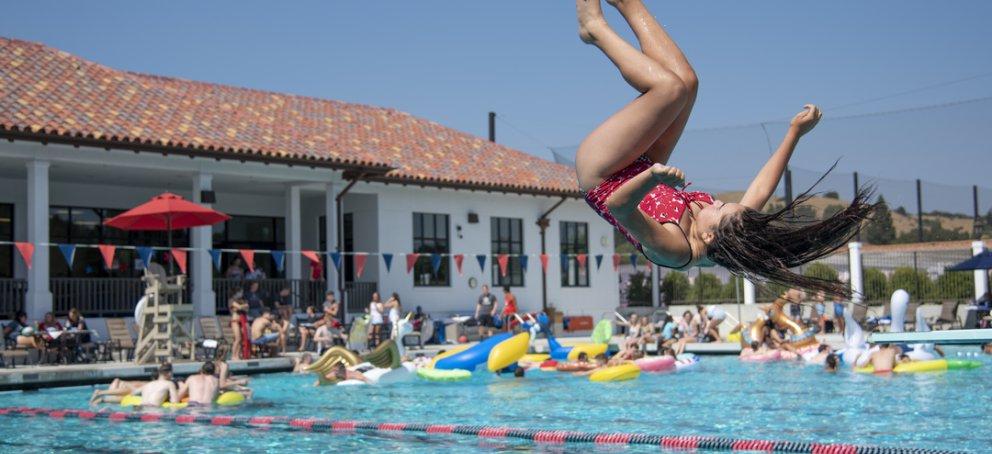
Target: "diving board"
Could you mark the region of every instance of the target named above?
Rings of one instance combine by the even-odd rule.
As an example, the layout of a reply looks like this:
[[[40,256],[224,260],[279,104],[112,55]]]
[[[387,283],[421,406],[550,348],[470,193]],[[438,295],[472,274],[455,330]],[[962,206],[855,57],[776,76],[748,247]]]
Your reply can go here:
[[[966,330],[954,330],[919,332],[904,332],[872,333],[868,339],[868,343],[931,343],[947,345],[980,345],[988,342],[992,342],[992,329],[968,329]]]

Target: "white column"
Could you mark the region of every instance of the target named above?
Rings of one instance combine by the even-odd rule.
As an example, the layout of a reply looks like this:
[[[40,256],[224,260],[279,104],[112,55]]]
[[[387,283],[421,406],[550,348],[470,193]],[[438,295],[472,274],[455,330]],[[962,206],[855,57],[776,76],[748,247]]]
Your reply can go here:
[[[337,246],[337,207],[336,203],[337,189],[334,183],[327,183],[325,190],[325,228],[326,250],[320,252],[335,251]],[[324,254],[325,266],[325,271],[327,282],[326,289],[338,292],[338,276],[336,268],[330,262],[329,258]],[[337,295],[339,301],[343,301],[343,295]]]
[[[291,280],[298,280],[302,278],[302,269],[301,256],[299,252],[302,248],[301,225],[301,202],[300,198],[301,188],[297,185],[288,185],[285,191],[285,203],[286,207],[285,220],[285,247],[288,252],[285,256],[286,277]]]
[[[191,247],[194,249],[189,253],[190,269],[190,279],[192,303],[197,316],[216,316],[215,294],[212,288],[213,266],[209,252],[212,247],[212,226],[207,226],[190,228]],[[212,191],[212,174],[204,173],[199,173],[194,176],[192,187],[193,201],[208,207],[212,205],[203,202],[200,191]]]
[[[657,264],[652,263],[651,268],[651,298],[652,306],[656,308],[660,306],[660,291],[659,278],[660,272],[659,268]]]
[[[743,278],[743,299],[745,305],[752,305],[756,303],[756,289],[754,283],[748,279]]]
[[[30,320],[40,320],[46,312],[51,311],[53,307],[52,297],[49,280],[49,229],[49,161],[36,161],[27,162],[27,241],[35,245],[32,268],[27,272],[28,284],[27,298],[24,309]]]
[[[852,303],[862,303],[865,291],[864,286],[862,265],[861,248],[862,244],[859,242],[851,242],[849,245],[849,258],[850,280],[850,284],[852,292]]]
[[[987,270],[973,270],[974,278],[975,298],[976,300],[982,297],[985,293],[989,291],[989,286]],[[973,241],[972,245],[973,255],[980,255],[985,249],[983,241]]]

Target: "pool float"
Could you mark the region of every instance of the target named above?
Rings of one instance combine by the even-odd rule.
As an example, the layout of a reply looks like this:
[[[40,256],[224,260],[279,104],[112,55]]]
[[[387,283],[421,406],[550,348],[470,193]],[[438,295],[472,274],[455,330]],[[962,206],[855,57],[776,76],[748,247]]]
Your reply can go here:
[[[762,318],[757,319],[746,326],[738,333],[739,337],[738,339],[742,348],[750,348],[751,342],[758,342],[759,344],[764,342],[764,328],[766,321]]]
[[[361,317],[358,317],[353,320],[351,328],[348,335],[348,346],[355,349],[364,349],[368,342],[368,321],[369,317],[367,314]]]
[[[653,357],[645,357],[635,360],[634,362],[643,372],[661,372],[675,370],[676,358],[669,356],[655,356]]]
[[[738,360],[745,362],[761,363],[777,361],[782,359],[781,352],[778,350],[771,350],[764,353],[747,355],[748,356],[740,356]]]
[[[410,381],[415,378],[416,366],[411,362],[404,362],[400,367],[394,368],[382,368],[374,367],[369,363],[363,363],[350,369],[357,370],[361,370],[363,374],[371,383],[360,380],[343,380],[336,383],[336,386],[375,385],[386,385]]]
[[[589,360],[593,360],[597,355],[606,353],[609,344],[599,344],[589,343],[587,344],[582,344],[572,347],[567,356],[568,361],[576,361],[580,353],[586,353]]]
[[[540,364],[540,370],[545,371],[556,371],[557,369],[558,361],[551,359],[545,361]]]
[[[732,332],[734,333],[729,333],[727,336],[727,342],[736,342],[740,343],[742,340],[742,336],[741,332]]]
[[[392,340],[387,340],[370,353],[360,356],[342,347],[336,346],[329,349],[315,362],[306,369],[317,374],[320,385],[336,384],[337,381],[327,379],[327,375],[340,363],[348,367],[354,367],[366,361],[376,368],[391,370],[402,366],[401,358],[396,343]]]
[[[487,361],[487,367],[490,372],[496,372],[515,364],[525,355],[529,347],[530,340],[530,336],[529,332],[522,332],[507,339],[494,346],[489,353]]]
[[[464,350],[441,359],[435,362],[434,369],[460,369],[473,371],[480,365],[487,363],[491,352],[494,347],[513,336],[509,333],[501,333],[490,337]]]
[[[545,353],[538,353],[536,354],[525,354],[517,361],[524,362],[541,363],[550,359],[550,355]]]
[[[224,406],[236,406],[244,403],[246,399],[243,394],[235,391],[227,391],[220,394],[214,401],[217,405]],[[143,405],[141,396],[135,395],[127,395],[122,398],[119,406],[126,407],[135,407]],[[185,399],[179,403],[165,402],[161,405],[162,408],[181,409],[188,407],[188,401]]]
[[[597,323],[592,333],[591,338],[592,342],[598,344],[608,344],[611,340],[613,336],[613,328],[612,324],[609,320],[603,319]]]
[[[446,382],[468,380],[472,374],[470,371],[461,369],[434,369],[422,368],[415,371],[420,378],[432,381],[437,381]]]
[[[982,362],[975,360],[947,359],[939,359],[935,360],[906,362],[898,364],[893,368],[892,372],[897,373],[913,373],[936,372],[941,372],[949,370],[965,370],[974,369],[982,366]],[[859,373],[874,373],[874,369],[873,365],[869,364],[864,366],[855,368],[855,371]]]
[[[473,346],[469,344],[462,344],[460,345],[456,345],[434,356],[431,360],[428,368],[434,368],[436,362],[440,360],[451,356],[466,350]]]
[[[677,355],[675,365],[676,371],[683,371],[692,369],[698,366],[700,361],[699,357],[692,353],[685,353]]]
[[[623,381],[635,379],[640,375],[641,370],[635,363],[625,363],[620,365],[608,367],[595,371],[589,376],[589,380],[593,382],[606,382]]]
[[[854,366],[867,349],[867,339],[858,322],[854,320],[852,312],[845,307],[843,311],[843,316],[845,320],[845,327],[844,334],[845,348],[839,354],[842,361],[845,364]]]
[[[774,323],[777,328],[787,330],[789,333],[783,342],[798,350],[819,343],[815,336],[815,330],[807,330],[786,315],[784,311],[784,307],[788,300],[782,298],[778,298],[773,302],[769,312],[769,319]]]

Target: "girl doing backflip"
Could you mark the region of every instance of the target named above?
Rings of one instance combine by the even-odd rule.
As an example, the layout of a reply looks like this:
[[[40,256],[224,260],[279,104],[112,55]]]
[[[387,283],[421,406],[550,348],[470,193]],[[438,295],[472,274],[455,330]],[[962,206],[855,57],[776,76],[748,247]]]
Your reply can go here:
[[[616,66],[625,80],[642,94],[596,128],[580,145],[575,159],[578,182],[590,206],[615,227],[652,262],[673,269],[718,265],[753,280],[768,281],[846,296],[850,291],[841,283],[796,274],[788,270],[833,252],[850,240],[873,211],[868,191],[859,191],[850,206],[828,218],[810,222],[795,217],[794,209],[809,198],[808,191],[777,212],[765,213],[761,211],[773,193],[800,138],[814,128],[822,115],[816,106],[808,105],[792,119],[786,138],[755,177],[739,203],[724,203],[703,192],[684,191],[686,177],[680,169],[666,165],[691,113],[698,86],[698,77],[684,55],[640,0],[607,0],[628,21],[642,49],[634,48],[610,28],[603,16],[600,0],[576,0],[580,39],[599,48]]]

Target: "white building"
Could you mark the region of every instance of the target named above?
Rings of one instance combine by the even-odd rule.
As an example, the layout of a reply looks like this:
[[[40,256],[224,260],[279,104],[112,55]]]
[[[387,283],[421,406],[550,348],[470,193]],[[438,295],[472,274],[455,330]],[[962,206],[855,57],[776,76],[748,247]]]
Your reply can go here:
[[[63,313],[74,306],[91,315],[129,314],[140,288],[139,261],[130,246],[164,246],[164,234],[121,231],[100,225],[102,221],[168,190],[197,202],[216,200],[211,206],[234,217],[229,223],[177,232],[175,245],[189,248],[190,295],[200,315],[225,311],[227,294],[235,284],[214,268],[208,250],[223,250],[221,271],[228,266],[238,249],[287,251],[284,271],[278,272],[270,254],[258,251],[254,261],[269,272],[268,287],[292,286],[300,305],[318,303],[324,288],[347,288],[352,312],[365,304],[370,290],[399,293],[407,310],[419,306],[430,313],[471,312],[481,284],[496,282],[495,253],[527,254],[526,273],[512,256],[508,276],[523,312],[542,308],[542,234],[537,221],[548,212],[543,250],[550,258],[546,276],[547,301],[568,315],[603,315],[618,306],[617,277],[612,265],[613,229],[590,210],[577,190],[573,170],[394,110],[114,70],[35,43],[0,38],[0,239],[0,308],[5,314],[23,307],[34,321],[48,310]],[[341,272],[328,265],[325,281],[314,280],[302,250],[334,252],[339,234],[341,251],[370,253],[363,275],[357,276],[346,253]],[[106,270],[95,244],[119,244],[112,270]],[[10,242],[34,243],[33,265],[29,270]],[[71,269],[58,244],[78,244]],[[405,254],[422,253],[408,275]],[[462,276],[454,270],[454,255],[463,254]],[[440,269],[434,273],[431,253],[440,254]],[[487,255],[484,271],[479,268],[475,255]],[[382,253],[395,254],[387,272]],[[562,268],[559,254],[567,252],[567,269]],[[584,268],[575,254],[589,254]],[[604,256],[597,270],[595,255]]]

